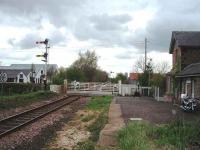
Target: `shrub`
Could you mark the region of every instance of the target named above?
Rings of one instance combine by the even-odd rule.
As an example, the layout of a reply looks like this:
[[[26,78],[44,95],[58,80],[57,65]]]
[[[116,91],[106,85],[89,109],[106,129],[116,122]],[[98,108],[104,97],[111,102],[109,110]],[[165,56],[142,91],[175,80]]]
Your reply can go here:
[[[32,92],[36,92],[37,91],[42,90],[42,85],[40,84],[23,83],[1,83],[0,86],[0,95],[7,95],[20,94]]]

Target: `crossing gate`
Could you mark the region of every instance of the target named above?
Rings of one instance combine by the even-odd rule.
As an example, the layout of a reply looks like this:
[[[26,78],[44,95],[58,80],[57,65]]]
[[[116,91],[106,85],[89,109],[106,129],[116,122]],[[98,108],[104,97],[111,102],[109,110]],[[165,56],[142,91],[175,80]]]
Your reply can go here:
[[[86,93],[94,95],[117,95],[119,91],[118,84],[114,84],[110,82],[104,82],[106,83],[98,82],[79,82],[73,81],[75,82],[72,82],[67,85],[67,89],[68,93]]]

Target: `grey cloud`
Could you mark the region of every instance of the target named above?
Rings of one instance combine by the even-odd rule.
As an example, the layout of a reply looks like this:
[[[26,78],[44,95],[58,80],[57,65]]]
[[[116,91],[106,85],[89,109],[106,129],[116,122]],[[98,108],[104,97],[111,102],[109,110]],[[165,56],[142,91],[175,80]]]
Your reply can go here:
[[[35,44],[40,38],[40,36],[36,33],[30,33],[28,34],[23,37],[23,38],[18,41],[15,39],[9,39],[8,42],[9,44],[16,48],[16,47],[22,49],[30,49],[35,47],[37,45]]]
[[[140,49],[141,45],[134,44],[133,40],[134,41],[138,41],[138,38],[141,42],[146,36],[149,39],[148,48],[149,51],[153,51],[168,52],[171,36],[172,31],[184,31],[182,30],[191,31],[200,30],[200,22],[196,21],[200,19],[200,12],[198,8],[199,4],[200,6],[200,1],[180,0],[176,0],[174,1],[157,1],[157,6],[154,6],[158,8],[158,9],[154,17],[147,25],[146,29],[137,31],[136,32],[133,37],[128,40],[129,43]],[[177,5],[174,4],[179,4],[177,8]]]
[[[60,45],[65,44],[66,40],[66,35],[63,34],[65,33],[60,32],[62,31],[57,30],[53,31],[51,34],[50,32],[50,37],[49,37],[51,45]]]
[[[3,51],[0,51],[0,59],[3,60],[21,60],[25,61],[30,59],[31,57],[31,55],[26,53],[22,53],[24,54],[15,51],[14,49],[12,50],[3,49]]]
[[[8,42],[10,45],[16,48],[16,47],[20,49],[28,49],[35,48],[36,46],[36,41],[44,40],[45,39],[43,38],[39,35],[40,34],[36,32],[34,33],[30,33],[26,34],[23,38],[19,40],[13,39],[9,39]],[[56,30],[52,31],[49,35],[50,36],[44,37],[47,38],[50,40],[50,44],[53,45],[58,45],[64,43],[66,39],[65,35],[58,30]]]
[[[129,31],[127,25],[125,24],[131,20],[131,18],[130,16],[126,14],[116,15],[110,15],[103,14],[103,15],[96,16],[98,15],[87,17],[89,18],[81,18],[81,19],[77,21],[77,23],[75,27],[74,34],[79,40],[94,40],[95,42],[95,44],[100,45],[105,47],[122,46],[125,44],[124,37],[126,37]],[[81,23],[81,28],[80,26]]]
[[[107,14],[103,14],[101,15],[97,15],[91,16],[91,21],[94,25],[97,30],[103,30],[101,31],[107,30],[105,31],[110,30],[108,31],[117,30],[121,30],[123,25],[126,23],[127,23],[133,19],[127,14],[115,15],[110,16]]]
[[[7,14],[8,18],[12,18],[12,20],[5,17],[0,17],[5,21],[12,23],[11,21],[21,24],[21,21],[22,23],[31,25],[40,24],[41,20],[45,18],[45,19],[48,18],[52,24],[56,25],[57,26],[63,26],[67,24],[68,22],[67,18],[72,18],[72,17],[76,11],[80,12],[83,5],[87,0],[81,0],[83,1],[75,0],[58,0],[60,1],[54,0],[40,0],[42,1],[36,0],[19,0],[21,1],[15,0],[0,0],[0,15],[2,16]],[[6,18],[5,20],[3,19]]]
[[[131,59],[136,58],[130,55],[124,54],[120,54],[115,56],[115,57],[119,59]]]
[[[133,50],[129,50],[122,52],[114,56],[118,59],[132,59],[137,58],[137,54],[136,56],[137,51]]]
[[[106,0],[99,1],[99,0],[90,1],[86,0],[40,0],[18,0],[0,0],[0,10],[1,24],[3,23],[11,25],[16,24],[20,26],[23,25],[37,28],[40,27],[41,22],[43,19],[48,20],[54,25],[59,28],[60,26],[64,27],[78,39],[84,41],[92,41],[95,46],[98,45],[105,47],[115,47],[115,46],[127,48],[136,47],[142,52],[145,46],[141,44],[137,44],[138,41],[144,41],[145,36],[149,39],[148,48],[149,51],[159,51],[164,52],[168,51],[171,33],[174,30],[200,30],[200,13],[199,9],[200,1],[182,0],[170,0],[166,1],[154,0],[126,0],[122,1],[116,0],[115,2]],[[147,8],[151,8],[157,11],[152,19],[148,23],[146,28],[132,32],[128,29],[127,24],[132,18],[128,14],[128,12],[132,12],[140,10],[144,10]],[[27,35],[30,39],[25,38],[18,41],[12,39],[8,42],[12,45],[19,45],[24,48],[32,48],[32,42],[38,35]],[[51,33],[50,39],[51,39],[53,45],[58,44],[62,44],[67,39],[65,35],[56,31],[56,33]]]

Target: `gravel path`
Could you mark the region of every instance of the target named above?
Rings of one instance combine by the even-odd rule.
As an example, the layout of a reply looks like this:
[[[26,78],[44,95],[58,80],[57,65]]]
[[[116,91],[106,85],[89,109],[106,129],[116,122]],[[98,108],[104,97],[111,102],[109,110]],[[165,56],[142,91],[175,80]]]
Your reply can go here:
[[[176,120],[199,120],[200,116],[200,112],[192,113],[187,113],[182,111],[179,107],[175,106],[172,105],[172,103],[160,102],[155,101],[153,98],[143,97],[138,98],[136,97],[117,97],[116,99],[117,101],[115,102],[121,105],[122,113],[122,115],[126,123],[131,119],[129,118],[141,118],[144,120],[146,120],[152,123],[160,124],[163,123],[167,123]]]

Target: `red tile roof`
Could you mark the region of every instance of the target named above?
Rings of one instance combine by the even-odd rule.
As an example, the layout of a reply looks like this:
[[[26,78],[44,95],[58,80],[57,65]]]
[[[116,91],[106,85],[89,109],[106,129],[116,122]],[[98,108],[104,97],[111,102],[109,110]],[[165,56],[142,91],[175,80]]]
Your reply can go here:
[[[129,78],[131,80],[138,80],[139,74],[140,73],[130,73]]]

